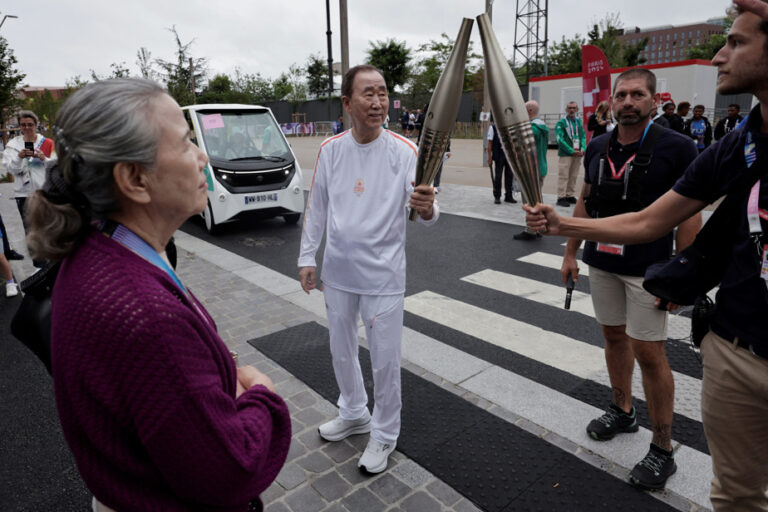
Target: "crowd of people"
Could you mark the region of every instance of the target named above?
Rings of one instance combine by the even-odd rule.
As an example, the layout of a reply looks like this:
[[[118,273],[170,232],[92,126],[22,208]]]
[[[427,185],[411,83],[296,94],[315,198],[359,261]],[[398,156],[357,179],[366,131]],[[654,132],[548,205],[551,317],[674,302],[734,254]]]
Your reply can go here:
[[[21,134],[7,143],[2,161],[14,178],[15,197],[35,265],[48,269],[53,262],[61,263],[52,293],[51,360],[55,397],[63,432],[98,512],[121,510],[261,510],[260,494],[275,479],[287,457],[291,436],[290,412],[269,377],[249,365],[239,366],[219,336],[213,319],[175,271],[165,249],[176,228],[206,206],[205,154],[193,143],[181,109],[162,87],[143,78],[93,82],[71,96],[58,113],[53,140],[37,133],[38,118],[28,110],[17,114]],[[542,234],[568,236],[561,269],[563,282],[579,280],[578,248],[586,241],[582,259],[589,269],[592,302],[604,339],[611,394],[605,413],[586,424],[587,435],[600,442],[640,429],[632,403],[632,373],[637,360],[652,426],[650,449],[631,471],[629,481],[643,489],[662,489],[677,470],[673,445],[674,381],[665,353],[667,314],[678,306],[662,302],[642,288],[646,270],[692,244],[701,227],[701,209],[726,194],[737,193],[734,183],[754,165],[766,167],[768,129],[768,4],[760,0],[738,0],[727,42],[714,58],[720,94],[752,93],[760,100],[744,120],[735,103],[713,129],[701,105],[680,104],[661,103],[653,71],[633,67],[615,78],[609,101],[600,103],[587,125],[593,136],[588,144],[577,102],[570,102],[555,129],[559,164],[556,206],[574,208],[572,217],[564,217],[550,204],[525,205],[527,225],[515,240],[537,240]],[[390,100],[382,71],[365,64],[349,69],[342,82],[342,103],[353,125],[322,143],[307,204],[297,265],[303,291],[322,290],[326,304],[334,374],[339,388],[338,416],[318,427],[321,438],[334,443],[356,434],[370,435],[357,466],[373,475],[385,471],[401,431],[401,343],[404,317],[406,218],[410,209],[425,228],[434,225],[441,216],[433,185],[414,185],[417,147],[409,138],[422,132],[425,109],[400,114],[403,137],[386,128]],[[733,248],[717,296],[717,307],[703,344],[702,418],[713,463],[712,503],[716,511],[768,510],[768,244],[768,178],[763,174],[743,199],[742,215],[732,221]],[[485,136],[495,204],[515,202],[516,182],[493,124]],[[549,130],[539,116],[539,104],[526,103],[536,149],[540,188],[545,180]],[[358,357],[358,318],[364,322],[374,376],[374,407],[371,415]],[[19,293],[7,258],[15,258],[0,218],[4,246],[0,266],[8,297]],[[315,257],[325,237],[321,277]],[[577,174],[584,168],[584,181],[577,194]]]

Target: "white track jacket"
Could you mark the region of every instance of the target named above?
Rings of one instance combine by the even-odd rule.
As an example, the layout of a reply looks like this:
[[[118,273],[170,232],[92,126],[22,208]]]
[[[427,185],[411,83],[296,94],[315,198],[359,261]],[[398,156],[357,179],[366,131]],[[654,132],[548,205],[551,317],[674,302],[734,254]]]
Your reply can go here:
[[[417,148],[408,140],[388,130],[383,130],[377,139],[367,144],[359,144],[348,130],[323,142],[317,160],[305,215],[298,267],[317,266],[315,256],[326,229],[327,233],[322,269],[322,281],[329,286],[352,293],[368,295],[392,295],[405,293],[405,239],[409,197],[412,192],[417,158]],[[440,215],[436,200],[433,217],[430,221],[417,220],[427,225],[433,224]]]

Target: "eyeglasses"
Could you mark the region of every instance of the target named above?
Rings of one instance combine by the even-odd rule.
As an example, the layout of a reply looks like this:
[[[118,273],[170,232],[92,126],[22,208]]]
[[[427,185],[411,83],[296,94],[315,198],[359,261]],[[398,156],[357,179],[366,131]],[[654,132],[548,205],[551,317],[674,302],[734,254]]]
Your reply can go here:
[[[35,124],[33,123],[20,123],[20,127],[24,128],[29,127],[35,127]]]

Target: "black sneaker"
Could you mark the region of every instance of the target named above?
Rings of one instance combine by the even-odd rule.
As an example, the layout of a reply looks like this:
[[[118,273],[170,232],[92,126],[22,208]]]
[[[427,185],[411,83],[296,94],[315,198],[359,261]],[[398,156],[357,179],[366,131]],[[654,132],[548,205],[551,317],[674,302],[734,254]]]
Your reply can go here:
[[[506,196],[504,200],[504,202],[513,203],[517,203],[517,200],[514,199],[514,197],[508,196]]]
[[[494,200],[494,204],[501,204],[501,202],[500,198],[495,198]]]
[[[557,200],[556,205],[559,206],[565,207],[569,207],[572,205],[571,204],[566,197],[562,197]]]
[[[630,474],[629,481],[634,485],[640,488],[654,490],[658,490],[663,489],[668,478],[676,472],[677,468],[674,458],[674,453],[651,443],[649,453],[633,469]]]
[[[518,240],[526,241],[530,241],[539,239],[542,235],[538,233],[530,233],[525,230],[513,236],[513,239]]]
[[[566,200],[571,204],[576,204],[577,202],[577,198],[573,196],[566,196]]]
[[[595,440],[611,440],[618,432],[637,432],[639,428],[636,417],[636,412],[634,406],[628,414],[615,404],[611,403],[605,413],[601,416],[591,421],[586,429],[588,434]]]

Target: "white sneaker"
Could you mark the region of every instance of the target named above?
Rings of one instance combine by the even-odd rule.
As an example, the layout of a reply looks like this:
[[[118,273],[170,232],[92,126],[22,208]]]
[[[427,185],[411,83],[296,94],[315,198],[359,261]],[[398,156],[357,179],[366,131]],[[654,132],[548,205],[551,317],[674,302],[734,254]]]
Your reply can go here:
[[[318,430],[322,438],[328,441],[338,441],[344,439],[350,435],[368,433],[371,429],[371,417],[367,407],[362,417],[356,420],[345,420],[338,416],[334,419],[321,425]]]
[[[18,295],[19,291],[18,284],[14,282],[10,283],[6,283],[6,297],[14,297]]]
[[[358,467],[362,468],[370,473],[379,473],[383,471],[387,468],[388,458],[391,453],[395,450],[396,443],[387,444],[379,442],[370,438],[365,450],[358,463]]]

